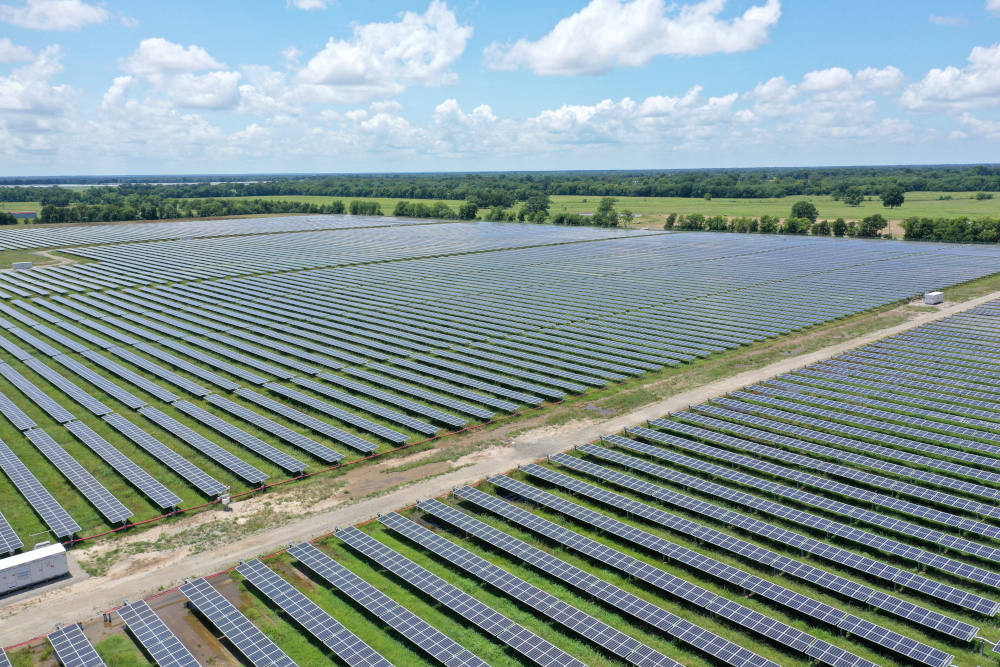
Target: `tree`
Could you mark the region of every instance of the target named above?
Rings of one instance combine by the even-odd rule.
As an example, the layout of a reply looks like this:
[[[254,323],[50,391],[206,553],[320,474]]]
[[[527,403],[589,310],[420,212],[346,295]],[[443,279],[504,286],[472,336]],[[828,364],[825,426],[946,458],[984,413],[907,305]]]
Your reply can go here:
[[[683,217],[679,221],[679,227],[683,230],[703,230],[705,227],[705,216],[697,213],[693,213]]]
[[[850,187],[843,193],[842,201],[847,205],[856,207],[861,205],[864,200],[864,194],[860,188],[856,187]]]
[[[706,201],[711,201],[712,199],[712,193],[710,192],[705,192],[703,198]]]
[[[600,201],[597,211],[593,214],[593,220],[595,225],[605,227],[614,227],[618,225],[618,215],[614,208],[616,199],[612,197],[603,197]]]
[[[792,217],[786,219],[780,230],[781,233],[786,234],[808,234],[811,224],[807,218],[800,218]]]
[[[835,237],[843,237],[847,230],[847,225],[844,218],[837,218],[832,225],[832,232]]]
[[[761,233],[776,233],[778,229],[778,219],[773,216],[765,215],[760,218],[759,229]]]
[[[882,193],[881,198],[884,207],[893,208],[899,207],[903,205],[905,197],[903,188],[897,183],[886,188]]]
[[[478,206],[474,203],[470,201],[460,204],[458,211],[458,218],[466,220],[471,220],[476,218],[478,210]]]
[[[631,210],[627,209],[623,209],[619,215],[619,218],[622,224],[627,228],[629,227],[634,220],[636,216]]]
[[[884,217],[879,214],[866,217],[862,220],[858,228],[858,237],[865,238],[879,238],[881,231],[887,227],[888,222]]]
[[[819,214],[818,210],[814,204],[809,201],[803,200],[795,203],[792,208],[790,216],[792,218],[801,218],[808,219],[811,223],[815,223]]]
[[[811,229],[811,234],[817,236],[829,236],[831,233],[831,227],[829,221],[823,220],[814,224]]]
[[[676,222],[678,217],[676,213],[670,213],[667,217],[664,225],[664,229],[668,230],[673,228]]]

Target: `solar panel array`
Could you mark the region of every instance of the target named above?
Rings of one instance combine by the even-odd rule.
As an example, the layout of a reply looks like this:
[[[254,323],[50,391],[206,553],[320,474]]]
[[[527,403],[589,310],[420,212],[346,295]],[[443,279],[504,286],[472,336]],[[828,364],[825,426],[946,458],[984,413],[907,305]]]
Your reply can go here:
[[[180,589],[197,611],[205,617],[232,645],[246,660],[256,667],[293,667],[297,664],[290,658],[270,639],[204,578],[200,578],[183,585]]]
[[[48,639],[51,644],[60,663],[65,667],[102,667],[106,665],[83,632],[82,627],[78,624],[73,624],[58,629],[48,635]]]
[[[158,667],[199,667],[200,664],[178,638],[159,617],[145,600],[125,605],[118,609],[118,613],[132,634],[154,660]]]
[[[15,505],[0,521],[0,550],[17,551],[26,535],[44,524],[60,538],[121,523],[140,505],[138,519],[332,464],[348,462],[507,413],[771,338],[996,271],[994,252],[986,247],[759,236],[732,237],[477,223],[402,226],[398,221],[310,217],[205,226],[198,234],[187,223],[125,226],[53,229],[17,240],[19,230],[4,230],[0,244],[54,244],[89,263],[0,274],[0,413],[15,427],[0,455]],[[976,640],[983,620],[996,616],[1000,529],[1000,415],[998,306],[984,306],[697,407],[522,471],[518,477],[576,494],[590,522],[568,534],[523,515],[527,529],[587,556],[601,553],[667,599],[738,628],[731,642],[650,601],[614,611],[675,638],[685,649],[732,665],[768,662],[739,643],[753,637],[826,664],[864,664],[870,655],[944,666],[955,648]],[[550,609],[530,608],[567,628],[588,627],[599,650],[636,664],[673,664],[659,648],[596,616],[554,603]],[[603,550],[588,532],[641,549],[666,549],[682,570],[700,562],[712,576],[755,596],[754,606],[713,594]],[[510,547],[502,558],[540,568],[582,596],[615,594],[601,581],[580,589],[583,573],[459,516],[449,518],[476,530],[475,541]],[[481,660],[339,570],[338,581],[382,615],[398,613],[398,631],[441,644],[424,654],[473,663]],[[385,516],[383,523],[459,569],[482,557],[410,520],[452,510],[424,502],[414,514]],[[268,572],[255,570],[315,633],[338,628],[335,612],[313,608]],[[575,660],[525,624],[527,633],[508,639],[540,661]],[[402,566],[371,536],[341,530],[415,582],[420,570]],[[785,616],[850,633],[851,639],[830,643],[794,627]],[[498,591],[522,604],[517,592],[542,600],[546,590],[522,579]],[[602,518],[607,512],[644,522],[655,542]],[[675,549],[656,530],[699,546],[701,557]],[[70,482],[46,488],[50,463]],[[331,566],[306,549],[303,553],[333,578]],[[475,577],[501,575],[480,568]]]

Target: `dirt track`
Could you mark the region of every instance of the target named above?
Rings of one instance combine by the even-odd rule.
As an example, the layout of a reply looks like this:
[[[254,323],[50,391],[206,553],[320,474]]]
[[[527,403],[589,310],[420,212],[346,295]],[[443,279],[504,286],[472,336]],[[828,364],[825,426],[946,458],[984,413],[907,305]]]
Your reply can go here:
[[[1000,291],[962,303],[945,306],[935,312],[923,313],[902,324],[716,381],[644,406],[629,413],[609,418],[570,422],[558,427],[539,427],[518,434],[508,443],[460,459],[469,462],[462,467],[356,503],[335,505],[332,509],[289,521],[275,528],[193,555],[182,549],[166,553],[144,554],[125,572],[114,572],[114,576],[84,579],[24,601],[14,601],[0,608],[0,646],[13,644],[50,631],[56,623],[90,619],[126,599],[135,600],[181,584],[184,578],[214,573],[235,565],[239,560],[278,550],[293,542],[315,538],[338,528],[360,523],[382,513],[412,504],[415,500],[440,496],[456,486],[475,482],[489,475],[498,474],[549,455],[667,414],[855,348],[999,298]],[[241,503],[233,504],[235,519],[239,520]]]

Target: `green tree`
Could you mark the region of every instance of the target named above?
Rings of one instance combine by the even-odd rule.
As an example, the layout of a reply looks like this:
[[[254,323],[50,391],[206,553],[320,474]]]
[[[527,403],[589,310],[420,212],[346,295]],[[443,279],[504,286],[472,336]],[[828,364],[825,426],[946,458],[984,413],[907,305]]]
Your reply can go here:
[[[664,229],[668,230],[673,228],[676,222],[678,217],[676,213],[670,213],[667,217],[664,225]]]
[[[778,220],[775,216],[765,215],[760,218],[759,229],[761,233],[776,233],[778,229]]]
[[[811,224],[808,218],[794,217],[787,218],[781,228],[780,233],[787,234],[808,234]]]
[[[847,230],[847,225],[844,218],[837,218],[832,225],[832,232],[835,237],[843,237]]]
[[[888,222],[884,217],[879,214],[874,214],[863,219],[858,227],[858,237],[865,238],[879,238],[881,231],[887,227]]]
[[[793,218],[803,218],[808,220],[812,223],[815,223],[819,214],[818,210],[814,204],[809,201],[803,200],[795,203],[792,207],[790,217]]]
[[[903,205],[905,197],[904,189],[899,184],[893,184],[886,188],[882,193],[881,198],[884,207],[893,208],[899,207]]]
[[[619,220],[627,229],[631,224],[635,220],[636,216],[631,210],[627,209],[623,209],[619,215]]]
[[[471,220],[476,218],[478,211],[478,207],[473,201],[466,201],[459,206],[458,213],[458,218],[466,220]]]
[[[618,226],[618,215],[614,207],[616,199],[612,197],[603,197],[600,201],[598,208],[592,217],[595,225],[605,227],[613,227]]]
[[[713,196],[711,192],[705,192],[702,198],[706,201],[711,201]]]
[[[811,234],[817,236],[830,236],[831,232],[831,227],[830,222],[824,219],[812,225]]]
[[[842,200],[846,205],[857,207],[861,205],[864,200],[864,194],[860,188],[856,187],[849,187],[844,193]]]

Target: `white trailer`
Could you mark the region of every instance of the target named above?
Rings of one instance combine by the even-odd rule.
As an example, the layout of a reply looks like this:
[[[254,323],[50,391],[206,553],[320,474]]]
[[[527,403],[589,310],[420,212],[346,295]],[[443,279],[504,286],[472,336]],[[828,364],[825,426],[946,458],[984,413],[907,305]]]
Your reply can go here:
[[[39,546],[33,550],[11,556],[0,560],[0,596],[8,594],[69,575],[69,569],[66,549],[60,544]]]

